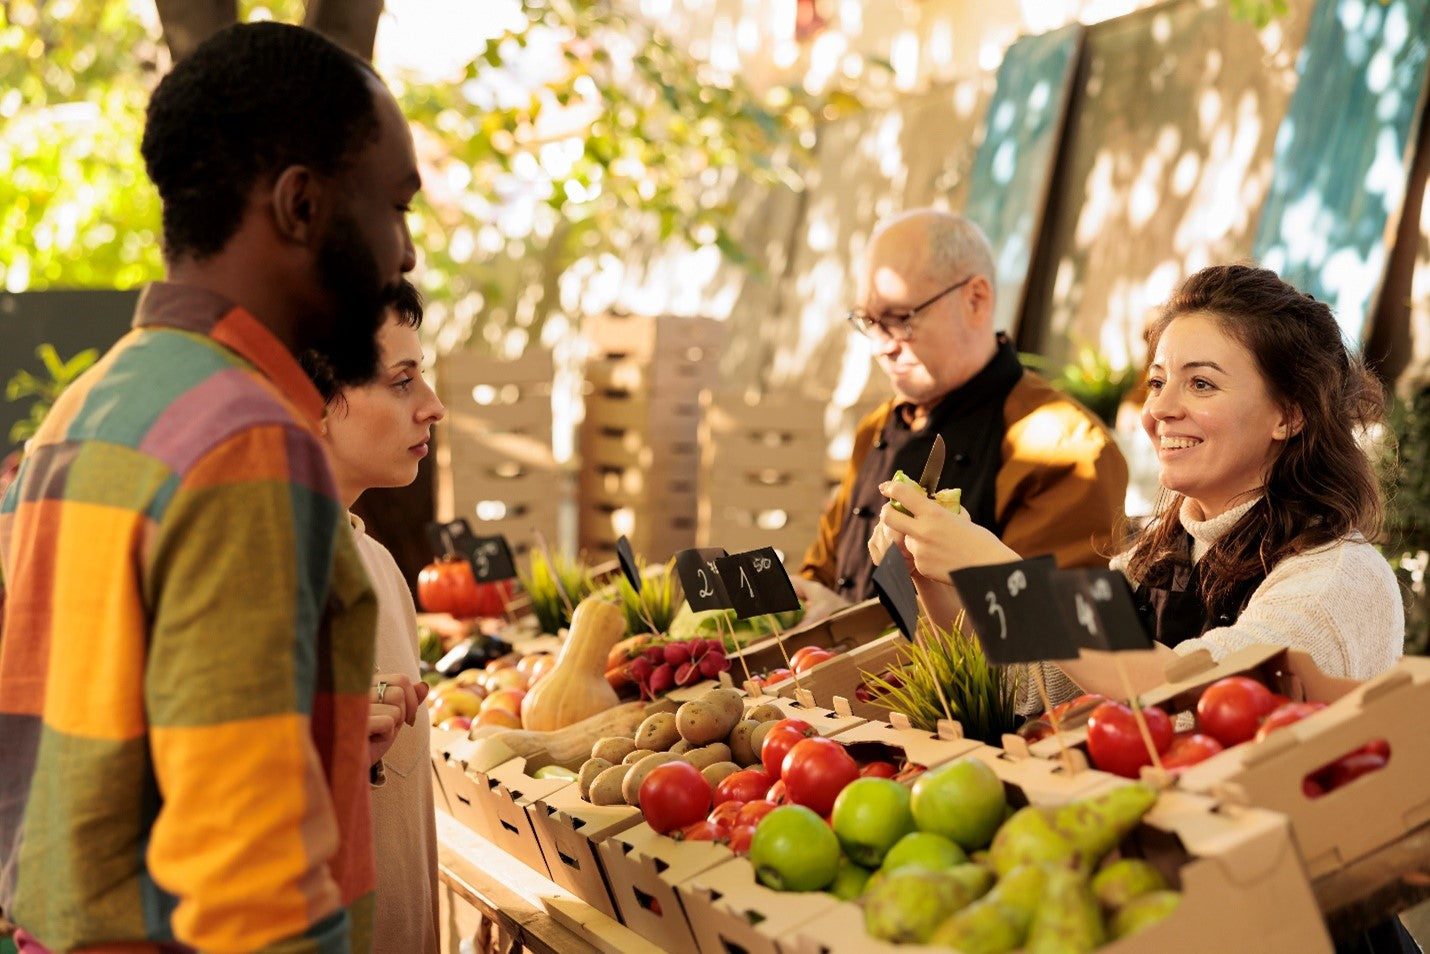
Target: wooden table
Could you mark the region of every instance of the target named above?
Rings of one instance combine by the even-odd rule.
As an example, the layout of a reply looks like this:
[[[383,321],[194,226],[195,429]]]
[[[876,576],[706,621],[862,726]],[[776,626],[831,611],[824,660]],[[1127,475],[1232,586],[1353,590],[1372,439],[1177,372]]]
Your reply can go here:
[[[507,952],[524,950],[545,954],[583,954],[590,951],[605,954],[659,954],[660,949],[479,836],[439,809],[437,817],[439,881],[481,914],[491,927],[492,941],[486,948]]]

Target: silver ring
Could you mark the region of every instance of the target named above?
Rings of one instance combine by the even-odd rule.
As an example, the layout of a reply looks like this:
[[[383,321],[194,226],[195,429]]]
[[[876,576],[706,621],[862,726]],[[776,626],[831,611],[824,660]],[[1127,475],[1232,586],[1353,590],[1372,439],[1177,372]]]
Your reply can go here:
[[[377,685],[377,701],[379,704],[383,703],[385,693],[388,687],[388,683],[384,680],[380,680]]]

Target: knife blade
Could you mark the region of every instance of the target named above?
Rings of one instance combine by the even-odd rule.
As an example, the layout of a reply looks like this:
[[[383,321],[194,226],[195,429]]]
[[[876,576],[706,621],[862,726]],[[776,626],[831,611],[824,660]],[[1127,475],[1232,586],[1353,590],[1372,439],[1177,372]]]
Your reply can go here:
[[[931,499],[938,490],[938,485],[944,465],[946,449],[941,434],[937,434],[926,463],[918,482]]]

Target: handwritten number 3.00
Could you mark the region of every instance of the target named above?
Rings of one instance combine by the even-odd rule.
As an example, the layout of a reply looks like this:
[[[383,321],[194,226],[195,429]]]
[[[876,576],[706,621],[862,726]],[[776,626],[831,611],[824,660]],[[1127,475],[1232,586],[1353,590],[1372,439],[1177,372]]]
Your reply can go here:
[[[991,591],[987,591],[986,596],[988,604],[988,610],[990,615],[996,615],[1000,623],[1000,630],[999,639],[1006,639],[1007,633],[1006,619],[1005,612],[1002,606],[998,603],[995,594]]]

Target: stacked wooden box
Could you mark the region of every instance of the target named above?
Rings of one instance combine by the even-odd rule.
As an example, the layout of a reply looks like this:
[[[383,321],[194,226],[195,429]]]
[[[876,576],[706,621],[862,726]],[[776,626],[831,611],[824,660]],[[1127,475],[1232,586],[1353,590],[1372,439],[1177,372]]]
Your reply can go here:
[[[471,351],[455,352],[439,359],[436,366],[437,389],[448,414],[439,426],[437,506],[439,519],[465,518],[477,536],[504,535],[518,556],[528,551],[538,532],[555,546],[564,482],[552,450],[552,359],[549,350],[534,348],[515,361],[502,361]]]
[[[814,537],[827,496],[825,402],[797,395],[768,393],[754,401],[737,392],[713,390],[703,394],[703,415],[700,432],[701,470],[698,545],[722,547],[731,553],[766,546],[776,547],[789,567],[797,566]]]
[[[695,545],[698,500],[700,392],[715,381],[721,324],[711,319],[604,314],[586,319],[581,328],[591,350],[586,364],[585,417],[580,431],[581,466],[578,538],[589,562],[613,557],[616,539],[624,533],[637,554],[651,561],[665,561],[676,551]]]

